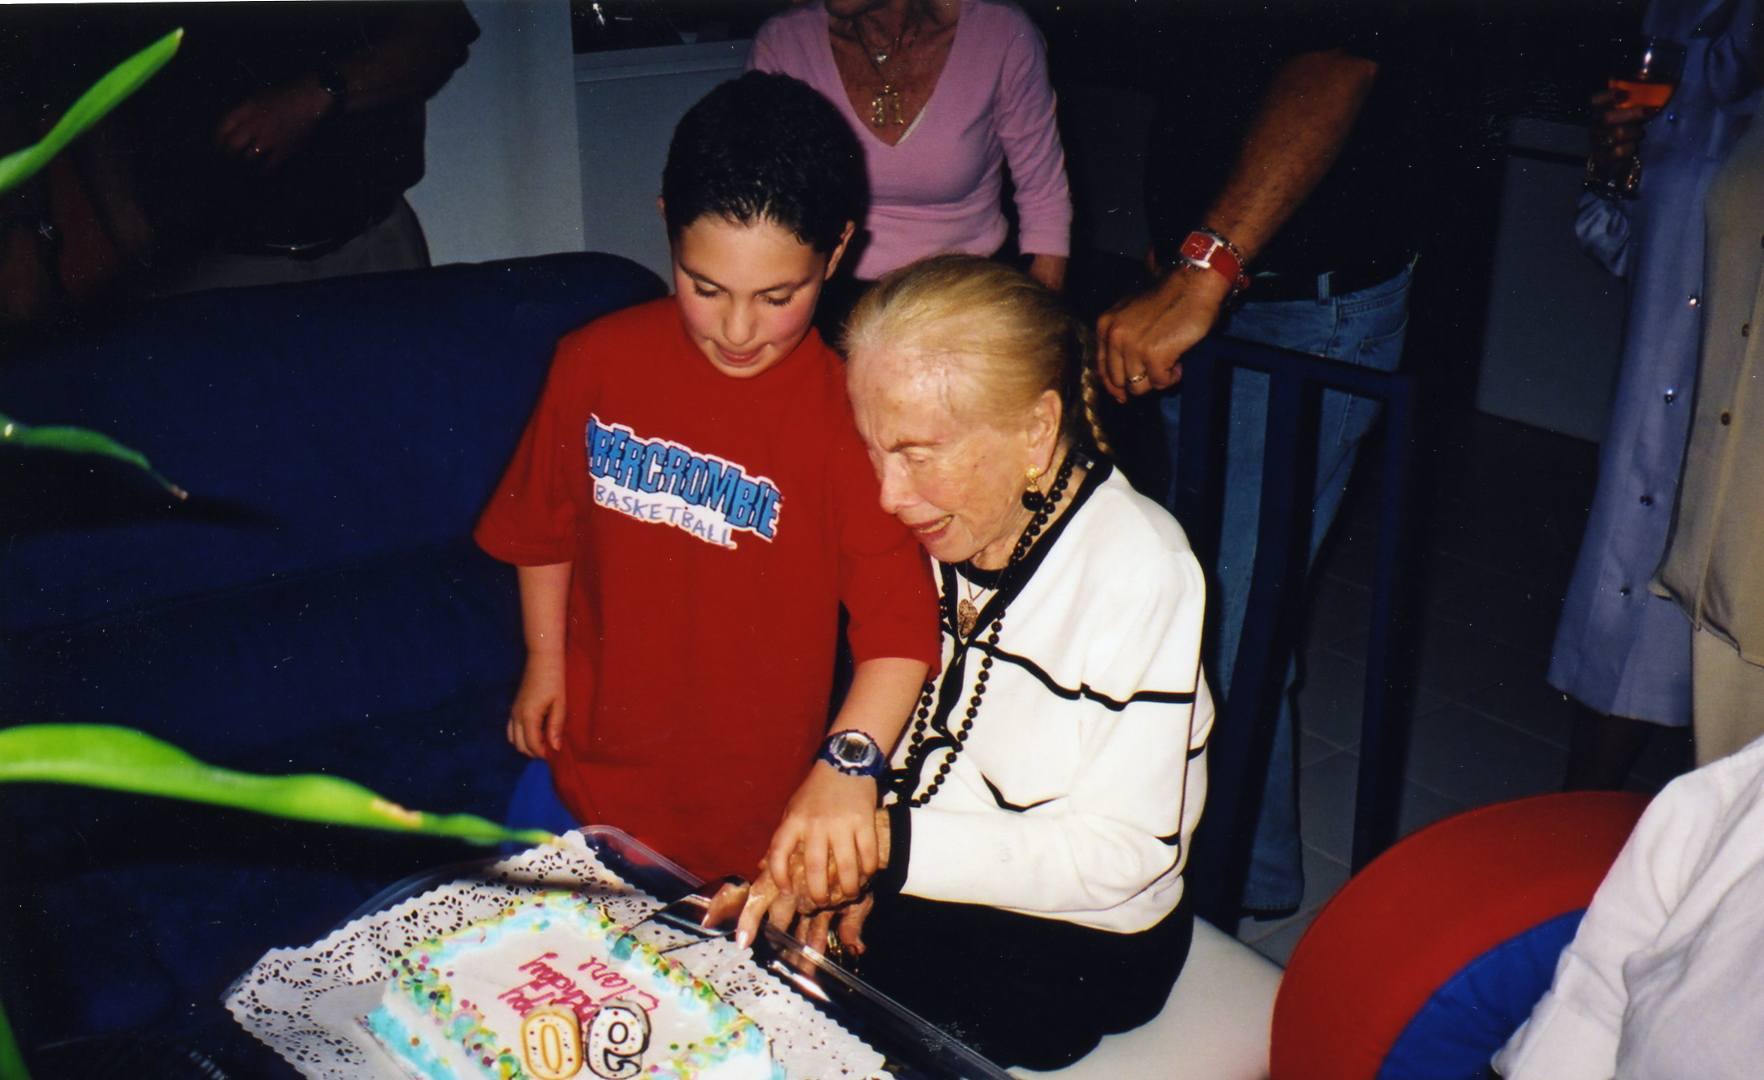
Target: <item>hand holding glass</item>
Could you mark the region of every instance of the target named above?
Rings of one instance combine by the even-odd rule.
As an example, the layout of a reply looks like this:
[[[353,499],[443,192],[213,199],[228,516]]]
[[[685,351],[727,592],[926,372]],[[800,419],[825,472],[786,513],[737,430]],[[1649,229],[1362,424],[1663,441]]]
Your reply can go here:
[[[1636,142],[1641,134],[1632,125],[1647,123],[1660,113],[1673,94],[1682,75],[1686,48],[1666,39],[1645,38],[1629,63],[1624,65],[1623,73],[1609,78],[1607,91],[1594,97],[1596,111],[1593,132],[1596,145],[1587,167],[1587,187],[1609,196],[1632,199],[1638,195],[1642,166]],[[1610,112],[1634,109],[1638,114],[1627,122],[1611,120]]]

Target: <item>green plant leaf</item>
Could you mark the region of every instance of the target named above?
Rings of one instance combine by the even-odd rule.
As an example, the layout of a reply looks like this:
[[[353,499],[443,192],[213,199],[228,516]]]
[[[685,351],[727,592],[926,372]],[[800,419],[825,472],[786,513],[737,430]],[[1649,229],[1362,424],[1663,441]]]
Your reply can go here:
[[[187,493],[155,470],[144,455],[100,433],[83,428],[60,426],[33,427],[14,420],[0,413],[0,445],[8,444],[53,449],[69,452],[96,453],[116,458],[135,466],[145,472],[175,497],[185,500]]]
[[[29,1080],[29,1075],[19,1047],[8,1022],[3,1007],[0,1007],[0,1080]]]
[[[139,88],[172,58],[181,43],[183,29],[177,29],[124,61],[98,81],[69,108],[62,118],[41,141],[0,158],[0,194],[30,178],[69,143],[89,129]]]
[[[470,814],[439,815],[408,810],[353,782],[321,774],[274,777],[238,772],[208,765],[174,746],[133,729],[107,725],[43,724],[0,729],[0,782],[39,781],[89,786],[233,807],[284,818],[450,837],[484,845],[505,841],[533,844],[551,839],[551,834],[538,830],[511,830]]]

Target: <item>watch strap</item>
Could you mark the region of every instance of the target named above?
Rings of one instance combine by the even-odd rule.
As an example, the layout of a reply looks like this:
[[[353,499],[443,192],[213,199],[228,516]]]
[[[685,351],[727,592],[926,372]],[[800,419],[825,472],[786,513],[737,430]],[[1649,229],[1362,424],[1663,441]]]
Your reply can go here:
[[[1250,283],[1245,270],[1246,260],[1239,249],[1222,235],[1209,229],[1202,228],[1191,232],[1179,247],[1178,256],[1183,263],[1198,269],[1208,270],[1223,276],[1231,284],[1233,293],[1244,291]]]

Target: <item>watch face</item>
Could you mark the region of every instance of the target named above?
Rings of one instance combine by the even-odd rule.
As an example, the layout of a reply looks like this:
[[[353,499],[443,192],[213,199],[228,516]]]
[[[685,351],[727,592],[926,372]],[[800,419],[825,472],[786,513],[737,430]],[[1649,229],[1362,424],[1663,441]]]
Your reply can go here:
[[[835,737],[830,748],[833,755],[842,763],[856,767],[861,767],[867,765],[880,756],[875,744],[863,736],[850,733],[841,733]]]

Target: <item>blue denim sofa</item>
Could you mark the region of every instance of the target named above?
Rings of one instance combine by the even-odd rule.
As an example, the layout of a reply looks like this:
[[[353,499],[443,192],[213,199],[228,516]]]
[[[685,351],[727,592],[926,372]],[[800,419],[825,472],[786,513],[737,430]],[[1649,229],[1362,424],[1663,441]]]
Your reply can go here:
[[[477,551],[468,534],[514,448],[560,334],[604,312],[664,293],[654,274],[615,255],[566,255],[194,295],[150,305],[106,329],[0,362],[0,411],[26,423],[87,425],[142,451],[191,497],[180,504],[132,469],[98,456],[0,449],[0,724],[70,720],[135,726],[221,766],[273,773],[324,771],[355,779],[408,806],[500,817],[523,761],[504,742],[503,722],[522,658],[514,574]],[[232,811],[68,787],[7,785],[0,793],[0,992],[26,1046],[103,1033],[225,1044],[231,1026],[217,1000],[230,982],[268,948],[316,939],[369,897],[410,872],[475,856],[468,846],[264,819]]]

